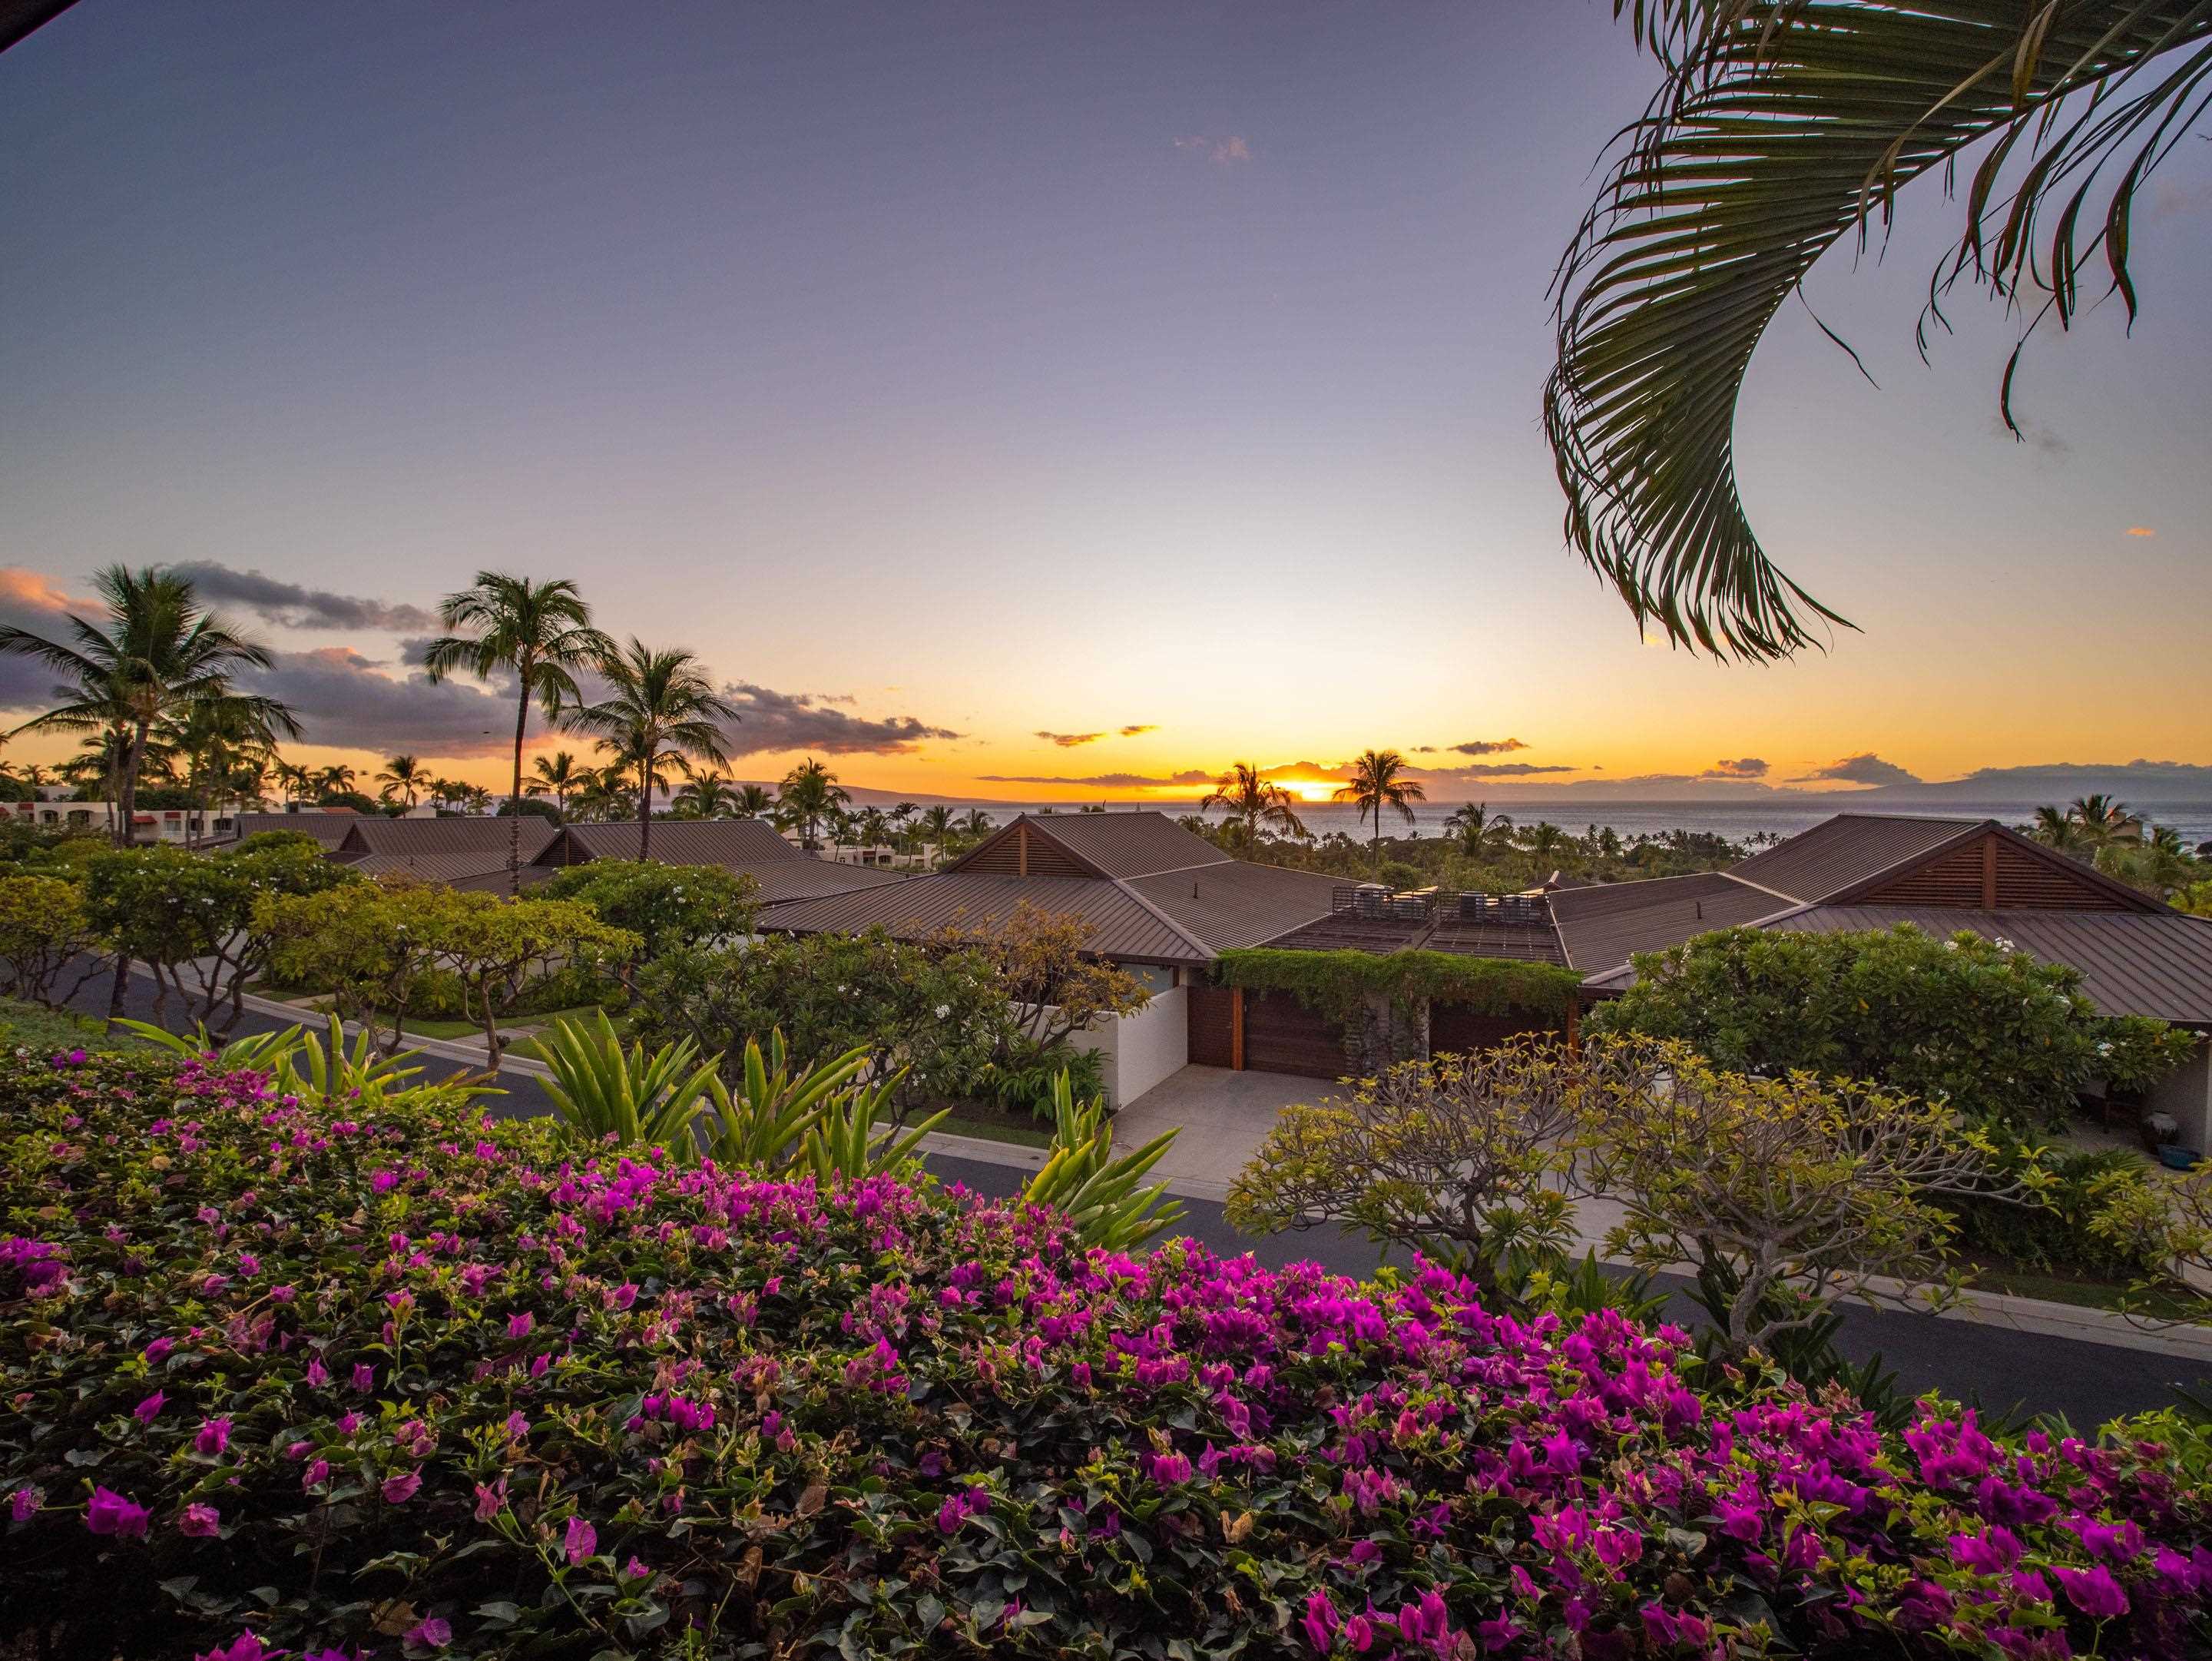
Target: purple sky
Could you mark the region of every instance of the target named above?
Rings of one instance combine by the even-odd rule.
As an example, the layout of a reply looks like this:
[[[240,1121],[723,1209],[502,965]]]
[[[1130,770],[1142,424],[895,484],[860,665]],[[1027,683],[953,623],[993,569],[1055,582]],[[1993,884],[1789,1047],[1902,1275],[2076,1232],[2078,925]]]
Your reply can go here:
[[[1912,354],[1911,321],[1947,221],[1932,183],[1907,197],[1903,228],[1878,269],[1834,258],[1815,275],[1814,303],[1868,358],[1876,392],[1794,307],[1760,350],[1738,435],[1753,516],[1788,568],[1869,630],[1798,665],[1746,671],[1639,647],[1626,616],[1565,551],[1538,404],[1551,351],[1545,284],[1592,186],[1591,163],[1655,82],[1601,0],[1459,6],[290,4],[86,0],[0,59],[0,594],[40,615],[106,561],[207,561],[350,604],[283,601],[241,581],[211,581],[271,635],[325,745],[462,757],[483,751],[484,699],[412,685],[401,662],[424,608],[482,564],[579,577],[612,630],[696,648],[751,700],[754,777],[826,745],[855,781],[985,794],[981,778],[1171,778],[1237,757],[1331,765],[1358,747],[1523,739],[1519,763],[1616,776],[1759,757],[1779,779],[1869,751],[1932,777],[1978,765],[2154,756],[2212,762],[2208,547],[2212,144],[2185,144],[2136,227],[2146,318],[2124,342],[2115,307],[2031,354],[2019,394],[2036,441],[2004,438],[1993,405],[2011,325],[1972,297],[1929,370]]]

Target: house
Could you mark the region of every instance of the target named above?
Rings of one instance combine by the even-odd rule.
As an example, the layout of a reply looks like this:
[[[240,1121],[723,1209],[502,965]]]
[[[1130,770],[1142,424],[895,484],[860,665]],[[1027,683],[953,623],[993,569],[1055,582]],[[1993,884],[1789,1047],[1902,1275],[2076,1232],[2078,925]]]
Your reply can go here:
[[[649,849],[653,861],[676,865],[717,867],[753,878],[763,903],[811,898],[895,885],[901,880],[899,873],[827,861],[805,853],[763,821],[754,819],[699,820],[655,819]],[[603,859],[636,860],[642,838],[636,821],[563,827],[535,852],[526,881],[542,881],[559,868]]]
[[[2081,971],[2082,992],[2105,1013],[2154,1016],[2198,1034],[2193,1061],[2159,1087],[2148,1105],[2175,1117],[2185,1144],[2212,1148],[2212,920],[2189,916],[1993,821],[1844,813],[1723,871],[1553,892],[1547,905],[1565,962],[1583,974],[1585,997],[1614,995],[1634,982],[1632,954],[1664,949],[1713,929],[1737,926],[1814,934],[1861,931],[1909,923],[1939,937],[1966,928]]]
[[[235,803],[219,803],[203,809],[137,808],[133,816],[134,841],[138,844],[197,845],[234,837],[238,819],[257,816],[239,813]],[[83,801],[43,794],[38,800],[0,803],[0,812],[11,823],[100,838],[112,836],[119,808],[116,803],[105,800]]]

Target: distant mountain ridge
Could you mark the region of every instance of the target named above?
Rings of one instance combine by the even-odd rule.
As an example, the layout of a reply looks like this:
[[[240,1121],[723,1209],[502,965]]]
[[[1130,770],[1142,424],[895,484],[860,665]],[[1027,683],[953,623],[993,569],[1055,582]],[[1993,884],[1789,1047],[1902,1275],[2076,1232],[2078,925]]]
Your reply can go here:
[[[1853,794],[1859,798],[1884,800],[1933,800],[1967,799],[2035,805],[2061,802],[2096,792],[2140,800],[2212,800],[2212,766],[2139,759],[2118,764],[2061,764],[1979,769],[1957,780],[1886,785]]]

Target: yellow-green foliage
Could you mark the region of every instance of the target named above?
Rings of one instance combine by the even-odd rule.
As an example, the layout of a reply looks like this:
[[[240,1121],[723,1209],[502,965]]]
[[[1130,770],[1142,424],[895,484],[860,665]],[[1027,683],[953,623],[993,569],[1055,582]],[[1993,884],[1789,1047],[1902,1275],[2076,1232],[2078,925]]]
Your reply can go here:
[[[1372,996],[1385,996],[1401,1006],[1422,1001],[1450,1001],[1492,1016],[1522,1011],[1564,1018],[1581,980],[1577,972],[1550,964],[1417,950],[1374,953],[1353,950],[1320,952],[1249,947],[1224,952],[1216,964],[1216,977],[1225,986],[1286,991],[1307,1007],[1341,1021],[1360,1008]]]
[[[72,958],[94,949],[100,938],[88,915],[82,891],[77,884],[54,877],[24,875],[0,879],[0,994],[43,1004],[52,1004],[56,983]]]

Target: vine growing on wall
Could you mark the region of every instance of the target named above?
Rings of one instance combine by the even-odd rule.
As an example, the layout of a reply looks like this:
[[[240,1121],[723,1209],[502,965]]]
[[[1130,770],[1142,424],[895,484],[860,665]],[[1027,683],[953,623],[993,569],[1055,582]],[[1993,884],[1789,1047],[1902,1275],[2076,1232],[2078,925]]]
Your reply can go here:
[[[1288,992],[1303,1005],[1340,1023],[1348,1023],[1380,996],[1403,1008],[1425,1001],[1449,1001],[1491,1016],[1525,1011],[1564,1019],[1582,978],[1573,970],[1553,964],[1409,949],[1384,954],[1351,950],[1317,952],[1263,947],[1224,951],[1215,966],[1216,979],[1224,986]]]

